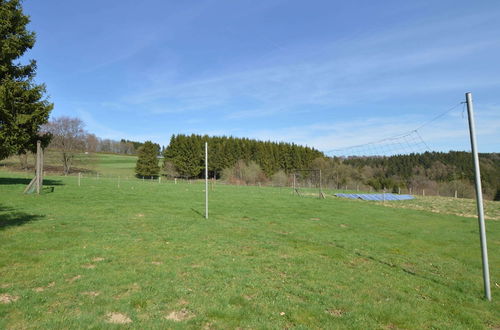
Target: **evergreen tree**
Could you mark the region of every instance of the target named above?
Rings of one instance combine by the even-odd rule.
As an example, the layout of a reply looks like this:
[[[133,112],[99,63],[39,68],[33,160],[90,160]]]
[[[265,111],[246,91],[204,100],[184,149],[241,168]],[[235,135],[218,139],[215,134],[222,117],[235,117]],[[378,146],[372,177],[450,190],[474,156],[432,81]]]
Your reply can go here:
[[[33,79],[36,71],[36,62],[32,59],[28,64],[14,63],[23,56],[26,51],[34,46],[35,40],[35,33],[27,30],[26,27],[29,22],[29,17],[23,14],[21,5],[19,0],[0,0],[0,160],[16,153],[21,154],[29,150],[34,150],[38,136],[39,127],[48,121],[49,114],[54,106],[44,98],[45,86],[35,84]]]
[[[158,146],[150,141],[146,141],[143,145],[138,152],[138,159],[136,165],[135,172],[138,177],[155,177],[159,175],[160,168],[158,164]]]

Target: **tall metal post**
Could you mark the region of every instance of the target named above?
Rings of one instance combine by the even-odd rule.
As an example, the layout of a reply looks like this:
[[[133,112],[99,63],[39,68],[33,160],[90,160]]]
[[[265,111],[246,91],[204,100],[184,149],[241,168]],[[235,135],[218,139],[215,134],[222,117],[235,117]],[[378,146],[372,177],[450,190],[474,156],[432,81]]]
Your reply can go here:
[[[475,125],[472,101],[472,96],[470,92],[465,93],[468,112],[468,117],[472,154],[474,163],[475,177],[475,183],[477,207],[480,236],[481,249],[482,255],[483,275],[485,296],[487,300],[491,301],[490,281],[488,260],[487,245],[485,224],[484,215],[482,192],[479,161],[476,140]]]
[[[209,143],[205,142],[205,218],[208,219],[208,144]]]
[[[42,172],[41,174],[42,168],[41,164],[42,160],[41,142],[39,139],[37,142],[37,152],[36,171],[36,193],[40,195],[41,185],[42,180],[41,182]]]
[[[319,186],[320,194],[319,194],[320,196],[318,197],[322,198],[323,197],[322,186],[322,173],[320,168],[319,171]]]

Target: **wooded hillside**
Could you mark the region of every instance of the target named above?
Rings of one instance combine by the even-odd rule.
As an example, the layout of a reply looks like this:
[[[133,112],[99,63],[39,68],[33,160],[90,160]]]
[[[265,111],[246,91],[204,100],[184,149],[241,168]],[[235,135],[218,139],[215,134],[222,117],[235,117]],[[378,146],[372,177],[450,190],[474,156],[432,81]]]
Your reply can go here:
[[[461,151],[439,152],[427,152],[420,154],[372,157],[328,157],[318,150],[294,144],[259,141],[245,138],[224,137],[211,137],[194,135],[174,135],[164,153],[163,175],[202,179],[204,166],[204,144],[206,140],[209,145],[209,176],[226,179],[234,183],[252,184],[270,182],[280,185],[290,184],[292,170],[301,169],[321,169],[323,174],[322,179],[323,186],[340,189],[386,190],[396,192],[401,191],[422,194],[424,190],[429,195],[438,195],[468,197],[474,197],[474,174],[471,153]],[[498,193],[500,185],[500,155],[496,153],[480,154],[483,189],[487,198],[493,199]],[[305,175],[300,178],[308,181],[308,185],[315,185],[314,179]]]

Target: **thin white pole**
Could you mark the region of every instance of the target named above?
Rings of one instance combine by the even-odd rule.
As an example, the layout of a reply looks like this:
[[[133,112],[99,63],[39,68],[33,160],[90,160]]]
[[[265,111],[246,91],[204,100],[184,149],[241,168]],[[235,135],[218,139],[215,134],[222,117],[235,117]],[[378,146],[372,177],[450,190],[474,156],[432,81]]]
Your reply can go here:
[[[469,91],[466,95],[466,100],[468,112],[468,117],[472,154],[474,163],[475,175],[475,181],[476,195],[478,218],[480,233],[480,239],[482,256],[483,274],[485,296],[487,300],[491,301],[490,281],[488,260],[487,245],[485,223],[484,216],[483,201],[479,161],[476,140],[475,125],[472,101],[472,96]]]
[[[209,143],[205,142],[205,218],[208,219],[208,144]]]
[[[42,153],[41,142],[39,139],[37,142],[37,151],[36,170],[36,193],[39,194],[40,194],[41,184],[42,168],[41,164],[42,160]]]

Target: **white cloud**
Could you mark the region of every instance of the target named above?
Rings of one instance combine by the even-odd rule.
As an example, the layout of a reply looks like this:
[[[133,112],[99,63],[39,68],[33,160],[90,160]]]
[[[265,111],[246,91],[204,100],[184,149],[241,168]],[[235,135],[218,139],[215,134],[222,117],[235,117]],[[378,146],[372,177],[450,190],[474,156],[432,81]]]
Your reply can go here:
[[[456,109],[455,111],[425,126],[418,130],[418,135],[411,134],[406,138],[397,138],[391,141],[386,141],[388,139],[405,135],[413,131],[428,119],[421,116],[407,115],[388,118],[382,117],[374,117],[362,119],[328,123],[317,123],[312,125],[294,126],[272,130],[250,130],[245,133],[250,137],[265,140],[292,142],[310,146],[325,152],[332,150],[337,154],[366,151],[371,148],[386,149],[388,144],[400,143],[403,150],[419,151],[411,148],[422,148],[422,141],[433,150],[444,150],[445,146],[449,146],[448,149],[466,150],[470,149],[467,118],[460,115],[461,109]],[[482,111],[476,113],[476,122],[478,138],[481,146],[491,146],[491,138],[496,139],[500,125],[500,111]],[[482,148],[488,151],[498,151],[499,145],[496,141],[496,149]],[[358,146],[364,146],[355,150],[348,150]]]

